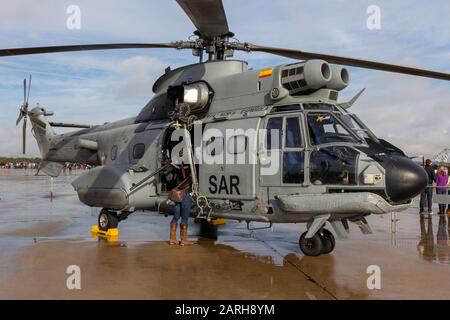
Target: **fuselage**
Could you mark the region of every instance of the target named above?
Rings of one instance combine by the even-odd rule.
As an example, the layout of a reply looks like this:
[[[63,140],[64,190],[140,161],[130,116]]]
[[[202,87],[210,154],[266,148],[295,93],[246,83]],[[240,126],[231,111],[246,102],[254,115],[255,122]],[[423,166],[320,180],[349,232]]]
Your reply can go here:
[[[331,212],[339,219],[404,210],[426,184],[423,170],[406,157],[402,151],[383,140],[378,139],[360,119],[337,101],[343,82],[335,81],[317,88],[323,79],[314,74],[316,65],[323,72],[321,63],[294,66],[286,65],[260,70],[248,70],[245,61],[216,61],[184,67],[166,73],[154,85],[155,96],[143,109],[138,116],[53,137],[44,160],[51,162],[80,162],[98,166],[75,180],[73,184],[81,200],[88,205],[122,211],[133,211],[139,209],[160,210],[167,196],[172,172],[164,171],[155,175],[137,188],[132,188],[146,177],[159,170],[174,146],[169,141],[174,132],[173,121],[168,115],[177,105],[171,100],[173,88],[192,83],[204,82],[210,89],[208,102],[194,113],[197,120],[190,130],[195,158],[195,166],[201,194],[215,205],[214,216],[244,220],[274,222],[307,222],[315,215]],[[207,146],[212,140],[215,147],[208,155]]]

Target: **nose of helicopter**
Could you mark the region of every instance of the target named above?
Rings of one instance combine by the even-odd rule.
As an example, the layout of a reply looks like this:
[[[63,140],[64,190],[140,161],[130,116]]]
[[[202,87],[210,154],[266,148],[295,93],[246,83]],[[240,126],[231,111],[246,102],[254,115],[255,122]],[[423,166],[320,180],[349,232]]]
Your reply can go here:
[[[426,171],[407,157],[394,156],[385,164],[386,176],[386,192],[392,201],[398,202],[402,202],[413,198],[422,192],[428,183],[428,177]]]

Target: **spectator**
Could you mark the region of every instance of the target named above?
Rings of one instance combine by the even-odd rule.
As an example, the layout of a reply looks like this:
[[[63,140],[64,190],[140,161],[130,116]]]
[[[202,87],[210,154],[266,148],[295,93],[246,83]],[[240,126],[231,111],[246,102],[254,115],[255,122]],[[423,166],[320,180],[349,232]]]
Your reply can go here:
[[[436,192],[437,194],[446,195],[447,193],[448,179],[448,175],[446,171],[444,166],[440,166],[438,169],[438,173],[436,179]],[[439,206],[439,214],[444,214],[445,212],[446,205],[440,203]]]
[[[425,163],[425,167],[424,168],[427,173],[428,177],[428,184],[424,191],[421,193],[420,200],[420,214],[424,214],[425,205],[425,201],[427,201],[428,209],[428,214],[432,214],[432,209],[433,183],[435,180],[435,174],[433,166],[430,164],[432,163],[430,159],[427,159]]]

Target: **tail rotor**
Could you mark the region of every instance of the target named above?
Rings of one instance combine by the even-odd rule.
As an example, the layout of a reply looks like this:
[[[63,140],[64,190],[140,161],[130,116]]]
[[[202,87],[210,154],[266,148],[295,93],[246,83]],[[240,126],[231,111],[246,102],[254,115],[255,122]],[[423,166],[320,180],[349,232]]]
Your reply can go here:
[[[28,84],[28,89],[27,86],[27,79],[25,78],[23,82],[24,94],[24,100],[19,112],[19,116],[16,122],[16,127],[20,122],[23,118],[22,133],[22,140],[23,154],[27,153],[26,152],[26,132],[27,122],[29,114],[28,110],[29,104],[29,97],[31,85],[32,76],[30,74]]]

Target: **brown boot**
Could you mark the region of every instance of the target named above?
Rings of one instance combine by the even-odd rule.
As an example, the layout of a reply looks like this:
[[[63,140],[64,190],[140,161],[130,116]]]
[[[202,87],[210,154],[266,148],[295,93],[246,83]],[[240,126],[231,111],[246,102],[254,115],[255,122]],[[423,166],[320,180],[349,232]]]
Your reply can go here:
[[[181,238],[180,245],[182,246],[186,245],[190,245],[190,243],[187,238],[187,224],[181,224],[180,233]]]
[[[170,226],[170,239],[169,244],[171,245],[175,245],[177,244],[176,233],[177,227],[177,223],[171,223]]]

